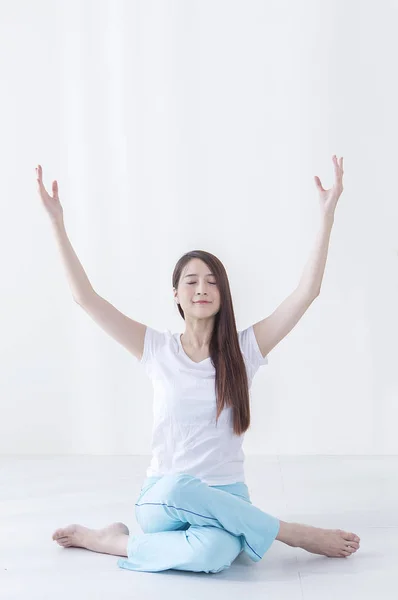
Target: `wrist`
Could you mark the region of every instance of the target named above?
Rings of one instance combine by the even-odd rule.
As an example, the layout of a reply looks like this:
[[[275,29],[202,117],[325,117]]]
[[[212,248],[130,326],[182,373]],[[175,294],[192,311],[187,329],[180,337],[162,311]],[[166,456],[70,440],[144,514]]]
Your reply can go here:
[[[63,216],[59,216],[57,217],[50,217],[50,221],[53,227],[57,229],[63,228],[64,227],[64,223]]]

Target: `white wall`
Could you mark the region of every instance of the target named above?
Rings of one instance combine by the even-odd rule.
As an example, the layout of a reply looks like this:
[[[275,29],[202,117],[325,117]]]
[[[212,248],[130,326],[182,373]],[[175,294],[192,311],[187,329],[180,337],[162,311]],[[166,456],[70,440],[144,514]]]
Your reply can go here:
[[[397,3],[317,2],[273,2],[248,0],[55,2],[22,0],[0,4],[1,162],[0,454],[145,454],[150,452],[152,384],[131,355],[104,332],[73,301],[48,220],[36,191],[35,166],[41,163],[47,188],[57,178],[68,234],[95,290],[131,317],[161,330],[184,331],[184,324],[173,301],[171,274],[177,259],[188,250],[200,248],[218,255],[228,271],[239,330],[268,315],[296,287],[318,232],[319,212],[314,174],[329,188],[333,182],[332,155],[344,156],[344,192],[339,201],[321,294],[297,326],[269,355],[269,364],[258,372],[252,386],[252,426],[244,441],[245,454],[397,454],[398,381],[397,354],[398,316],[396,150],[397,126],[396,38]]]

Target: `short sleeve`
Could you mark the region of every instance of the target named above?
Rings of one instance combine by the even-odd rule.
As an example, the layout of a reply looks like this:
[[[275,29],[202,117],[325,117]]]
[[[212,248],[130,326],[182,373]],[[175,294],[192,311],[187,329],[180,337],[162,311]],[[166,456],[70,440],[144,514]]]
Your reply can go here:
[[[139,364],[147,366],[151,363],[160,349],[165,343],[168,332],[161,332],[148,326],[147,325],[145,334],[143,354],[139,363]]]
[[[252,369],[254,374],[260,366],[268,364],[268,356],[263,357],[255,336],[253,325],[244,330],[238,332],[238,336],[243,354],[244,354],[248,361]]]

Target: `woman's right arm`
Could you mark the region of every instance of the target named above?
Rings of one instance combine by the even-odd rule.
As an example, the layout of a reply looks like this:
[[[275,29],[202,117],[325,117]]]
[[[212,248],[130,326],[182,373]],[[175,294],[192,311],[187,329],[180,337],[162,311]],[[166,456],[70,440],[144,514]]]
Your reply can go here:
[[[53,196],[49,196],[44,187],[42,180],[42,170],[39,164],[37,171],[38,190],[50,219],[73,298],[103,330],[135,356],[139,361],[143,356],[145,334],[147,326],[126,316],[95,292],[71,244],[66,231],[63,218],[63,210],[58,199],[58,185],[56,181],[53,182]]]
[[[79,304],[87,300],[95,293],[82,265],[79,260],[71,244],[66,231],[63,218],[59,218],[51,220],[53,230],[66,274],[73,298]]]

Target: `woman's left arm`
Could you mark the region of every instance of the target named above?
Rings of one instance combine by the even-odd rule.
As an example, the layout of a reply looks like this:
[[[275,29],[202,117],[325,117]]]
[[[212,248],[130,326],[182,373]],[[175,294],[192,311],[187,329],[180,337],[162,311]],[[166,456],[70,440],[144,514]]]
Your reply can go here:
[[[335,171],[335,182],[332,189],[326,190],[322,187],[319,177],[314,177],[318,189],[321,213],[321,223],[315,244],[297,287],[276,309],[272,314],[253,325],[254,333],[263,356],[267,355],[295,326],[319,294],[325,269],[331,232],[333,226],[335,209],[339,198],[343,190],[342,178],[343,174],[343,157],[337,162],[337,157],[333,156]]]
[[[319,194],[319,198],[321,217],[321,222],[320,227],[313,250],[305,267],[298,286],[304,293],[315,296],[319,295],[327,258],[331,232],[334,222],[334,215],[338,200],[343,190],[343,156],[338,161],[336,156],[332,156],[335,172],[335,181],[333,187],[327,191],[323,188],[319,177],[314,177]]]
[[[334,221],[330,218],[322,218],[320,226],[315,243],[308,260],[304,268],[298,287],[304,296],[315,297],[319,295],[324,274],[328,253],[331,233]]]

